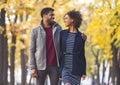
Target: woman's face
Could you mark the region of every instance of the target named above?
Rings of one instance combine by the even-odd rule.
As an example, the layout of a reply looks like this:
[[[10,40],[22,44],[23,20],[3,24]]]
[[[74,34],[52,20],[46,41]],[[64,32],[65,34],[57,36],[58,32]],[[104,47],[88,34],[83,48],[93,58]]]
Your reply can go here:
[[[65,15],[64,18],[64,22],[67,27],[69,27],[73,25],[73,19],[72,19],[67,15]]]

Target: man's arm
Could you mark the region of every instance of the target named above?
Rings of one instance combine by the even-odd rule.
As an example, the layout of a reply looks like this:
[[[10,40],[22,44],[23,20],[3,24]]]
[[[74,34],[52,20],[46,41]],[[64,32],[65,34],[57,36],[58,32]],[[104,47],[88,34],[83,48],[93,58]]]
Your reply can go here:
[[[31,69],[36,68],[35,55],[36,47],[36,43],[35,34],[33,30],[31,31],[30,44],[30,67]]]
[[[30,43],[30,65],[31,73],[32,77],[36,77],[37,79],[38,76],[37,71],[35,58],[36,46],[36,40],[34,30],[32,30],[31,32],[31,36],[30,40],[31,38]]]

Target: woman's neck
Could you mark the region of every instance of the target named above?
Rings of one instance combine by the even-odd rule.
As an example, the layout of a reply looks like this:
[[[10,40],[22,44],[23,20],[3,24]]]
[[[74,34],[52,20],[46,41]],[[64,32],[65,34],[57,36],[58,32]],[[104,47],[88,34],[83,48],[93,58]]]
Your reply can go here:
[[[69,29],[70,32],[75,33],[77,32],[77,29],[72,26],[70,26]]]

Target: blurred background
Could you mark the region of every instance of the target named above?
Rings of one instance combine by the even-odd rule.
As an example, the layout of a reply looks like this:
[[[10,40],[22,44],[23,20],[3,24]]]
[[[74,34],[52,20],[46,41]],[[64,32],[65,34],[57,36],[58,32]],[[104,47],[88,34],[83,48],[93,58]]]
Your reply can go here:
[[[55,21],[56,21],[64,28],[62,29],[67,29],[64,25],[63,17],[66,12],[74,9],[80,11],[82,15],[83,19],[82,25],[81,26],[79,30],[87,35],[87,38],[85,47],[86,53],[85,52],[87,63],[87,77],[85,81],[81,80],[81,85],[120,85],[120,0],[0,0],[0,85],[36,85],[35,83],[35,79],[31,78],[30,73],[29,65],[29,61],[30,55],[29,57],[30,37],[30,30],[39,25],[41,19],[40,14],[41,9],[45,7],[53,7],[55,10]],[[48,77],[46,84],[46,85],[50,85],[49,83],[49,79]]]

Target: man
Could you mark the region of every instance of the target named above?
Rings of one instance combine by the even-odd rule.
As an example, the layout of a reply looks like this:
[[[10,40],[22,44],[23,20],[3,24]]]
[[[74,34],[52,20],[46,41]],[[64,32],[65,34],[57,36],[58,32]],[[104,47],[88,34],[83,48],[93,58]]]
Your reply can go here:
[[[47,75],[49,75],[51,85],[58,85],[59,77],[59,72],[58,70],[59,64],[58,60],[59,62],[59,47],[60,49],[59,45],[60,41],[59,43],[60,31],[62,30],[60,25],[54,21],[54,9],[47,7],[45,8],[43,8],[41,12],[41,16],[42,18],[41,22],[39,26],[34,28],[31,32],[31,36],[30,49],[30,61],[31,73],[32,77],[37,78],[37,85],[44,85],[45,81]],[[86,35],[83,34],[83,38],[86,39]]]

